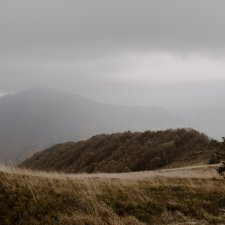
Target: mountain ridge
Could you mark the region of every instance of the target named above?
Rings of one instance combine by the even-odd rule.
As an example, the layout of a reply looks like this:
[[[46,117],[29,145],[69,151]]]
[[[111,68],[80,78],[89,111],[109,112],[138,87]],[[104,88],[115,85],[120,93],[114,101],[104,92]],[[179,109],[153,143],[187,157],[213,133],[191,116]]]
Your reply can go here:
[[[119,106],[96,102],[80,95],[68,93],[60,90],[39,88],[30,89],[14,94],[5,95],[0,98],[0,163],[13,164],[18,163],[40,150],[61,142],[74,141],[85,139],[100,133],[108,133],[121,132],[127,130],[135,131],[156,130],[181,127],[182,123],[175,115],[157,107]]]
[[[211,156],[215,154],[215,151],[219,149],[220,143],[207,137],[207,136],[192,129],[178,129],[174,130],[171,129],[163,131],[158,131],[132,132],[128,131],[123,133],[105,134],[95,136],[85,141],[73,142],[69,142],[55,145],[38,153],[35,154],[30,158],[21,163],[19,166],[25,168],[37,170],[55,171],[59,172],[76,173],[84,172],[88,173],[105,172],[128,172],[148,170],[152,170],[162,168],[170,168],[194,165],[200,165],[209,163]]]

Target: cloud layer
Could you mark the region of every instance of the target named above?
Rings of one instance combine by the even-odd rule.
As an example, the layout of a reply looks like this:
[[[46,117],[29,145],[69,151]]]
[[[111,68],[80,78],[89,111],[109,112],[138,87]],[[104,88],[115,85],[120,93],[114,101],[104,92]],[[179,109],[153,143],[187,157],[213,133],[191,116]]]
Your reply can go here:
[[[174,96],[181,95],[179,83],[189,83],[191,88],[193,83],[199,83],[203,90],[211,82],[222,85],[225,78],[225,1],[221,0],[214,1],[210,0],[172,0],[168,1],[162,0],[112,0],[97,0],[93,1],[83,0],[23,0],[17,1],[0,1],[0,92],[12,92],[35,86],[52,86],[87,95],[100,100],[113,102],[151,105],[161,101],[161,105],[167,103],[168,90],[178,90]],[[186,97],[193,89],[184,88]],[[177,87],[171,89],[171,85]],[[207,85],[203,85],[206,81]]]
[[[46,53],[46,57],[55,55],[60,58],[60,52],[64,56],[73,56],[79,53],[88,55],[97,54],[100,52],[110,52],[116,49],[118,51],[133,50],[137,49],[142,50],[164,50],[181,52],[186,51],[211,51],[220,52],[224,50],[225,44],[225,33],[224,29],[225,13],[224,14],[225,2],[222,0],[215,1],[209,0],[200,0],[196,2],[195,0],[173,0],[169,1],[159,0],[155,1],[151,0],[126,0],[122,1],[116,0],[112,1],[98,0],[94,1],[82,0],[78,0],[74,1],[70,0],[61,1],[57,0],[40,0],[40,1],[28,0],[14,1],[2,1],[0,9],[1,43],[1,47],[7,52],[22,51],[26,54],[39,53]]]

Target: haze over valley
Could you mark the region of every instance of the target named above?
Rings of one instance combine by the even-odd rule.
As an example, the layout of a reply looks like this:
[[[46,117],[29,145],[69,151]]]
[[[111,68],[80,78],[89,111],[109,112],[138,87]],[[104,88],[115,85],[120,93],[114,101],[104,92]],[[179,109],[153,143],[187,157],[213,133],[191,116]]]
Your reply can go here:
[[[61,142],[82,140],[97,134],[117,132],[129,130],[136,131],[142,131],[150,129],[155,130],[180,127],[182,123],[176,116],[163,109],[154,107],[120,106],[96,102],[82,96],[56,90],[42,89],[30,89],[16,94],[6,95],[0,98],[0,124],[1,128],[0,151],[2,163],[17,163],[30,156],[37,151]]]
[[[35,152],[42,150],[54,144],[63,142],[84,140],[94,135],[105,133],[111,133],[127,131],[140,131],[151,130],[151,131],[180,128],[194,128],[209,135],[211,137],[220,139],[225,130],[222,122],[224,121],[224,109],[221,107],[205,110],[205,109],[187,112],[173,113],[163,108],[140,106],[124,106],[97,102],[80,95],[54,89],[38,88],[33,88],[14,94],[9,94],[0,98],[0,118],[1,132],[0,145],[1,163],[12,164],[18,163],[30,156]]]

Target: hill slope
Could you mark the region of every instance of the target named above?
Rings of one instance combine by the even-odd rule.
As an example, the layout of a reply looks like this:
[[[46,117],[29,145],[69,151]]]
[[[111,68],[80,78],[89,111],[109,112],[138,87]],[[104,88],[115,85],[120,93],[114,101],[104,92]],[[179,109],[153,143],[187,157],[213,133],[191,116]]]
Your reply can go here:
[[[204,164],[208,163],[210,157],[218,147],[219,143],[215,141],[211,141],[208,137],[194,130],[188,129],[179,129],[175,130],[170,130],[153,132],[147,131],[143,133],[139,132],[133,133],[131,132],[119,133],[108,135],[101,135],[95,136],[86,141],[64,143],[56,145],[43,151],[24,161],[20,166],[22,167],[40,170],[58,171],[62,171],[71,173],[76,172],[123,172],[147,170],[156,169],[166,167],[175,167],[191,165]]]
[[[225,218],[224,212],[225,208],[225,200],[224,196],[225,188],[225,179],[206,178],[195,176],[187,178],[176,177],[176,172],[172,171],[172,176],[149,176],[145,173],[146,177],[137,173],[133,174],[129,173],[129,179],[124,175],[117,174],[117,178],[100,177],[96,174],[96,178],[91,178],[90,175],[74,175],[39,173],[35,173],[28,171],[0,168],[0,217],[1,225],[44,225],[48,224],[55,225],[63,224],[68,225],[106,225],[159,225],[163,224],[168,225],[191,225],[196,224],[203,225],[207,225],[211,224],[220,225],[224,224]]]
[[[46,148],[54,144],[73,140],[77,141],[101,133],[106,133],[117,132],[126,130],[141,131],[149,129],[156,130],[161,129],[181,127],[182,125],[176,117],[163,109],[151,107],[131,107],[111,105],[95,102],[84,97],[56,90],[36,89],[30,89],[16,94],[6,95],[0,98],[0,163],[17,163],[32,155],[36,151]]]

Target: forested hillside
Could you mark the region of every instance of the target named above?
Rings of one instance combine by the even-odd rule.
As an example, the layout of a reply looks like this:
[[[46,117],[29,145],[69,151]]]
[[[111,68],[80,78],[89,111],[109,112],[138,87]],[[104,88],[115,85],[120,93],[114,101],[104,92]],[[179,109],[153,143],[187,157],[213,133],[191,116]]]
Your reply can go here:
[[[90,173],[95,172],[126,172],[133,171],[152,170],[162,168],[176,167],[193,165],[206,164],[212,159],[215,161],[214,152],[219,148],[220,143],[207,137],[206,135],[191,129],[179,129],[173,130],[169,130],[152,132],[154,131],[138,132],[129,132],[110,134],[108,135],[104,134],[92,137],[86,141],[62,143],[54,146],[34,155],[33,157],[24,161],[20,166],[22,167],[40,170],[55,171],[61,171],[70,173],[81,172],[86,172]]]

